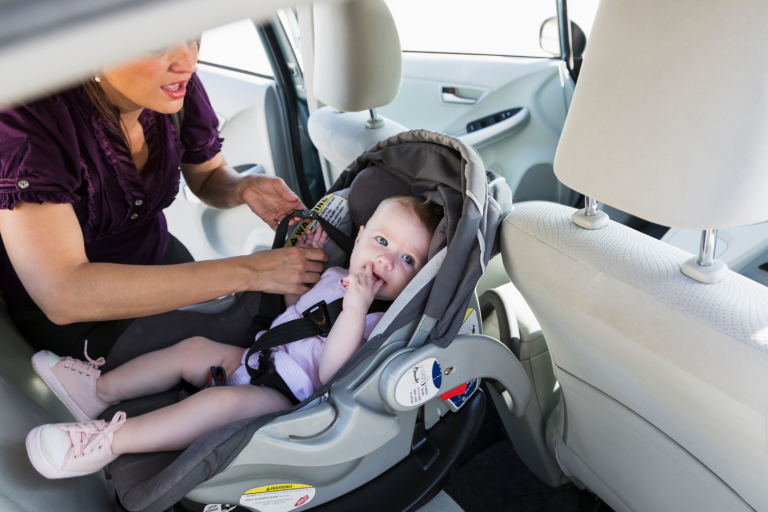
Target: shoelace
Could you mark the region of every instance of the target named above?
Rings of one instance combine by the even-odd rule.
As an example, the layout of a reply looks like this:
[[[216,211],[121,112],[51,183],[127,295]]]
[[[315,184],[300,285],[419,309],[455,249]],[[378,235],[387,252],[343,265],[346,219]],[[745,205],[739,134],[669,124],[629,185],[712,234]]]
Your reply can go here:
[[[81,374],[85,373],[88,378],[92,374],[87,372],[91,369],[96,370],[105,363],[104,357],[94,360],[89,357],[87,353],[87,348],[88,340],[85,341],[84,354],[87,361],[82,361],[69,357],[68,356],[65,360],[64,368],[69,369],[74,372]],[[69,362],[69,366],[65,363]]]
[[[105,438],[123,425],[126,420],[126,412],[119,411],[113,418],[109,424],[102,420],[91,422],[59,425],[59,428],[69,433],[73,448],[73,458],[76,459],[87,455],[97,450],[102,450],[105,445]]]

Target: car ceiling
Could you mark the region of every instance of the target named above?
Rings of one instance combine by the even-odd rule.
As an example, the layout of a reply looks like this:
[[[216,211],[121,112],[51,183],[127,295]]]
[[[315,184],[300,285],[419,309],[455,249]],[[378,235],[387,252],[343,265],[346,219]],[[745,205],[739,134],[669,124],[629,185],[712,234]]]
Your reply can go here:
[[[0,84],[0,107],[17,104],[66,87],[92,73],[93,69],[122,62],[147,52],[155,51],[181,40],[194,38],[204,30],[244,18],[264,20],[280,8],[308,2],[305,0],[36,0],[0,0],[0,69],[2,73]]]

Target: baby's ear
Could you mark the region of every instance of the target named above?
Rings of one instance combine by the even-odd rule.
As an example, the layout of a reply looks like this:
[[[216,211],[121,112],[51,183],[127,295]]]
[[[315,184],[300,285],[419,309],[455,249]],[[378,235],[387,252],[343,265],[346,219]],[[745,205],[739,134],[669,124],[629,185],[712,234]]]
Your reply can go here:
[[[355,242],[355,246],[358,243],[364,231],[365,227],[365,225],[361,225],[356,238],[354,244]]]

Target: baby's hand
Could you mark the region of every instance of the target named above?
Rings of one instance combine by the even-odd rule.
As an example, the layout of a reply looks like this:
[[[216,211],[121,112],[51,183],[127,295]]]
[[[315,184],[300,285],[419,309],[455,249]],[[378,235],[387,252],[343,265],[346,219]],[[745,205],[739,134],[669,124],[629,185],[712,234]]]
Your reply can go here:
[[[318,223],[314,233],[308,230],[306,234],[297,240],[294,246],[302,248],[312,248],[323,249],[327,241],[328,237],[327,233],[322,228]]]
[[[372,270],[372,263],[367,263],[363,274],[350,274],[341,281],[345,284],[347,290],[343,300],[343,311],[353,310],[361,312],[365,316],[376,295],[383,285],[383,281],[374,281]]]

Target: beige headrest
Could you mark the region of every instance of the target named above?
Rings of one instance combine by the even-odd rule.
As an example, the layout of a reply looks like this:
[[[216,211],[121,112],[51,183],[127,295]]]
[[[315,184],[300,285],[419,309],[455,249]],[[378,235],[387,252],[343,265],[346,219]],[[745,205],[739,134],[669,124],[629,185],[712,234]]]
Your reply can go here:
[[[392,102],[398,96],[402,80],[402,56],[399,38],[393,17],[383,0],[354,0],[346,2],[319,2],[314,5],[314,94],[322,102],[340,111],[355,112],[381,107]]]
[[[739,226],[768,220],[768,68],[764,63],[768,42],[765,21],[768,17],[768,3],[764,0],[649,0],[643,1],[601,0],[573,99],[553,165],[558,178],[569,187],[642,218],[663,225],[698,230]]]

